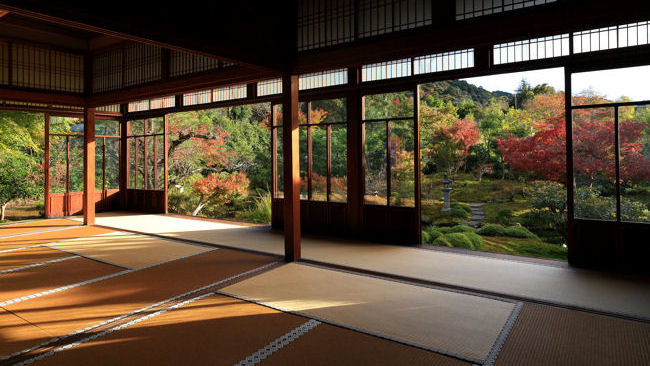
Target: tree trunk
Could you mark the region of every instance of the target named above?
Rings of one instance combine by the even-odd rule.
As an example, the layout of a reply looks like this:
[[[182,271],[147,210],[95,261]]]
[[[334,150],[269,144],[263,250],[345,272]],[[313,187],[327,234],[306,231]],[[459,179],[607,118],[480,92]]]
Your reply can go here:
[[[199,203],[195,209],[192,213],[192,216],[197,216],[202,209],[203,208],[205,207],[205,203],[199,202]]]
[[[6,208],[9,202],[8,202],[1,204],[0,213],[0,221],[4,221],[5,220],[5,216]]]
[[[505,178],[505,163],[503,157],[502,159],[502,163],[501,161],[502,169],[502,175],[501,180],[504,180]]]

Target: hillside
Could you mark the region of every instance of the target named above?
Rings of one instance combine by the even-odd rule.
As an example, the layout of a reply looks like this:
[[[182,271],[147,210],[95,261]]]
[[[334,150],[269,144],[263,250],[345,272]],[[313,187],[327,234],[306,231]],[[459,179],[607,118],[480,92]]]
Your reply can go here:
[[[507,102],[513,98],[513,94],[501,91],[490,92],[481,87],[478,87],[462,80],[451,80],[447,81],[444,81],[422,84],[422,93],[434,93],[439,95],[445,100],[451,100],[455,105],[465,100],[470,99],[476,103],[482,105],[487,105],[491,98],[506,98]]]

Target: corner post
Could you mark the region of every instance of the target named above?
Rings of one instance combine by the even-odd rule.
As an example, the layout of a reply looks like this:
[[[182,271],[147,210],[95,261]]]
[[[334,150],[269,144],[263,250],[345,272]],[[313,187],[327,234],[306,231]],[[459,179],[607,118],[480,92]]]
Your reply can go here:
[[[290,262],[301,259],[300,202],[299,192],[300,186],[299,161],[298,159],[299,151],[298,108],[298,91],[299,87],[297,75],[283,75],[282,81],[283,89],[282,101],[283,105],[283,145],[284,165],[283,169],[284,175],[284,207],[283,211],[284,223],[285,247],[285,261]]]
[[[83,203],[84,225],[95,225],[95,108],[84,107],[84,184]]]

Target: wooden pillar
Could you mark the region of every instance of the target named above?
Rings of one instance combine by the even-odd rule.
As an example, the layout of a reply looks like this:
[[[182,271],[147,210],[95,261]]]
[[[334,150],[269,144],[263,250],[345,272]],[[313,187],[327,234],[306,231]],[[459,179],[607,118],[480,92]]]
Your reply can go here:
[[[129,167],[128,160],[129,156],[128,139],[127,140],[128,132],[128,125],[127,121],[124,117],[120,117],[120,142],[119,165],[119,170],[120,174],[119,179],[119,183],[121,206],[122,209],[126,209],[128,205],[127,199],[127,195],[129,172]]]
[[[86,107],[84,110],[84,184],[83,203],[84,225],[94,225],[95,221],[95,108],[90,108]]]
[[[163,203],[164,207],[164,213],[167,214],[168,212],[168,151],[169,147],[168,136],[168,115],[164,115],[164,124],[163,128],[164,134],[163,140],[164,150],[164,201]]]
[[[420,88],[417,83],[414,87],[414,133],[414,194],[417,223],[416,227],[417,231],[416,233],[417,243],[421,245],[421,167],[420,144]]]
[[[358,89],[358,68],[350,68],[348,78],[350,85],[355,87],[347,94],[347,183],[348,227],[349,232],[356,236],[360,233],[362,224],[363,184],[363,162],[362,158],[363,140],[362,117],[363,119],[363,99]]]
[[[283,209],[285,244],[285,260],[289,262],[299,260],[301,256],[300,206],[300,200],[299,193],[300,185],[299,162],[298,156],[299,152],[298,107],[298,75],[283,75],[283,93],[282,97],[283,105],[283,147],[284,165],[283,169],[284,175],[284,205]]]
[[[45,113],[44,118],[44,160],[43,164],[44,170],[44,204],[45,218],[51,218],[50,186],[50,140],[49,131],[50,115]]]

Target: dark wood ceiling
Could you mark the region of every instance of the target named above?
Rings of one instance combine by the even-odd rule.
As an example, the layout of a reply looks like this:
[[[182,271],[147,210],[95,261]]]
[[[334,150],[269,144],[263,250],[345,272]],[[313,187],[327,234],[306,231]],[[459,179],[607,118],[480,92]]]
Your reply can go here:
[[[181,2],[143,1],[127,1],[119,0],[103,3],[88,1],[44,1],[32,0],[22,1],[2,0],[0,8],[47,22],[54,22],[60,25],[82,29],[78,34],[79,38],[87,41],[94,38],[89,34],[100,34],[210,55],[245,66],[266,70],[284,71],[293,59],[295,46],[295,18],[296,4],[294,0],[272,1],[239,0],[201,1],[193,5]]]

